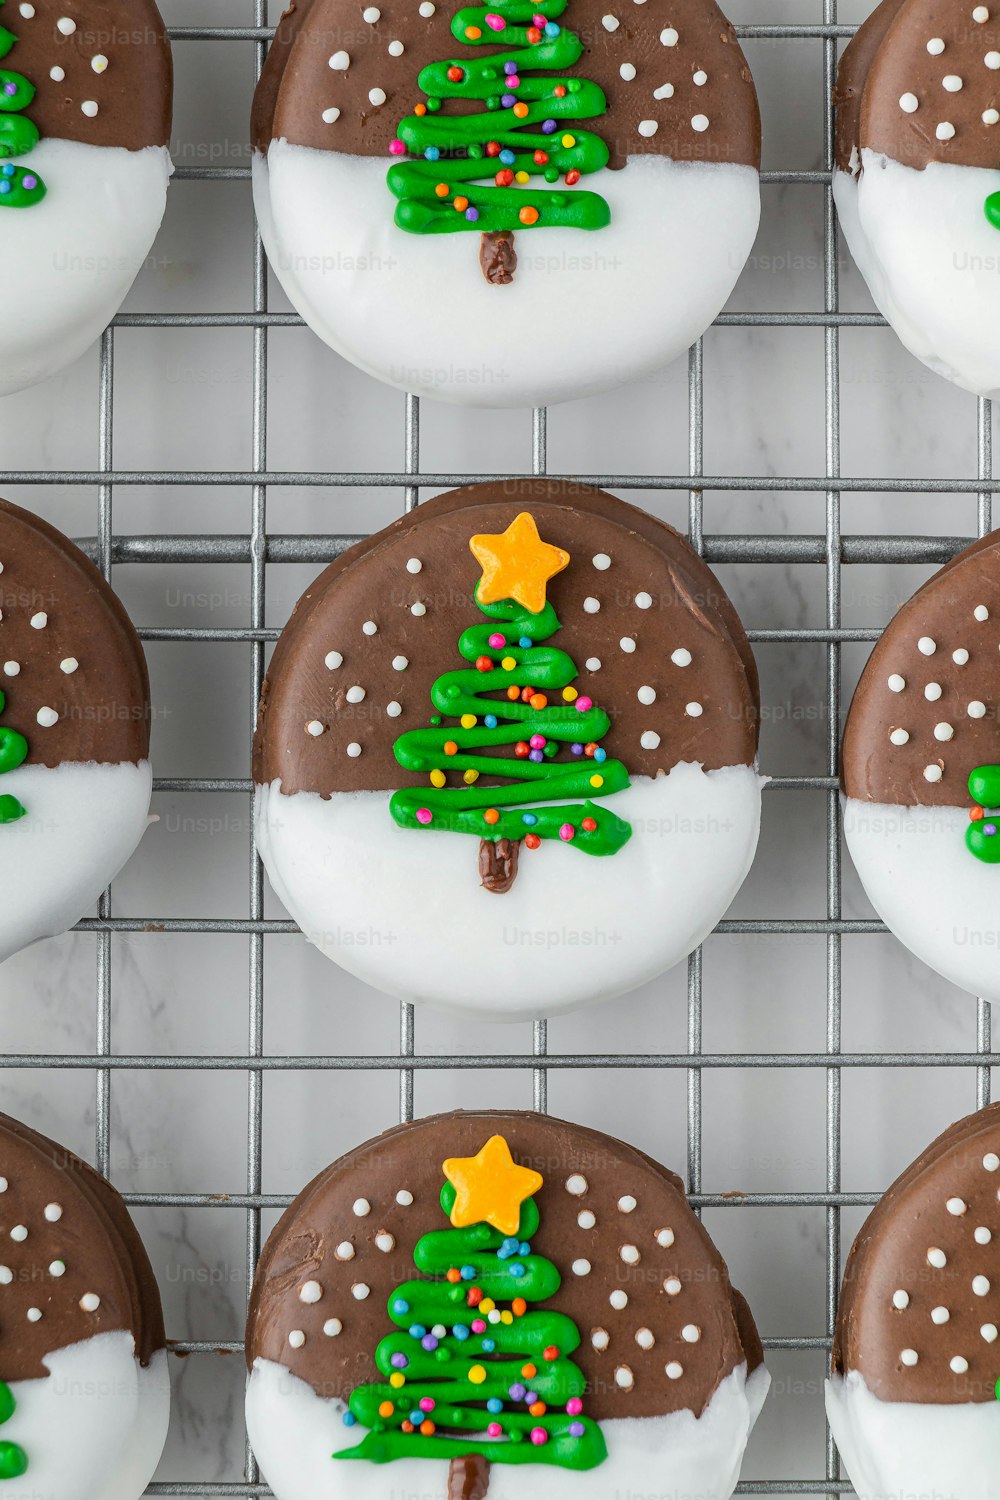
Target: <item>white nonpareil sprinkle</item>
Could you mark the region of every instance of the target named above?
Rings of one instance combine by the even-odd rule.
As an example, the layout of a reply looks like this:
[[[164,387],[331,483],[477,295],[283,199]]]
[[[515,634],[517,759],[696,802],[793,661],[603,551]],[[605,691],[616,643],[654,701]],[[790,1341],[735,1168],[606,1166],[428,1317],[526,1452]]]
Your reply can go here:
[[[41,1310],[36,1307],[29,1307],[27,1311],[27,1317],[28,1321],[35,1323],[41,1320],[43,1315]]]
[[[48,615],[44,612],[38,612],[31,617],[30,622],[31,627],[36,630],[41,630],[47,627],[48,621]]]
[[[366,636],[374,636],[378,631],[378,626],[376,622],[372,620],[368,620],[363,623],[362,630]]]
[[[655,1337],[650,1329],[643,1327],[637,1330],[635,1336],[635,1340],[639,1347],[645,1350],[652,1348],[655,1343]]]
[[[405,50],[404,44],[401,40],[395,39],[389,43],[387,50],[390,56],[395,57],[402,56]]]
[[[700,113],[691,118],[691,125],[694,130],[699,133],[705,132],[709,127],[710,121],[706,115]]]
[[[412,1205],[414,1200],[412,1193],[405,1189],[397,1192],[396,1197],[396,1201],[399,1206],[407,1207]]]
[[[391,718],[395,718],[400,716],[402,712],[402,706],[398,701],[392,700],[387,704],[386,713]]]
[[[359,758],[363,750],[359,742],[352,742],[347,745],[346,750],[347,755],[351,758]]]
[[[952,659],[955,664],[961,666],[967,664],[969,660],[969,653],[967,649],[963,648],[959,648],[952,652]]]
[[[337,651],[330,651],[325,658],[325,665],[330,670],[336,670],[342,665],[344,657]]]
[[[89,118],[95,118],[99,111],[99,106],[97,102],[92,100],[87,100],[81,103],[81,110],[84,115]]]
[[[643,685],[637,690],[637,697],[639,701],[645,705],[650,705],[656,701],[656,692],[651,686]]]
[[[989,20],[990,11],[985,5],[979,5],[974,8],[972,14],[973,19],[977,24],[982,24]]]
[[[565,1185],[568,1192],[572,1195],[577,1196],[581,1196],[586,1193],[588,1186],[587,1179],[581,1174],[572,1174],[566,1181]]]
[[[945,722],[940,722],[934,726],[934,736],[937,740],[946,742],[951,740],[954,735],[954,731],[953,726]]]
[[[28,1230],[26,1226],[19,1224],[13,1227],[10,1231],[10,1238],[16,1242],[20,1243],[27,1239],[28,1235]]]
[[[638,133],[642,136],[648,138],[653,136],[657,132],[658,126],[658,122],[650,119],[646,119],[639,122],[638,127]]]
[[[60,1278],[65,1274],[66,1270],[65,1263],[61,1260],[55,1260],[48,1266],[49,1274],[56,1278]]]
[[[672,47],[676,46],[679,40],[679,34],[675,28],[668,27],[660,32],[660,40],[661,44],[668,47]]]
[[[431,17],[435,13],[436,7],[432,0],[423,0],[419,7],[419,14],[426,19]]]
[[[411,605],[410,610],[411,614],[416,617],[422,617],[426,615],[427,611],[426,605],[419,601]]]
[[[630,1265],[638,1264],[641,1258],[639,1250],[635,1245],[629,1244],[625,1244],[620,1247],[619,1252],[620,1257],[625,1264]]]
[[[937,56],[942,54],[945,49],[945,44],[942,38],[936,37],[930,39],[927,43],[927,52],[931,55]]]
[[[590,1210],[581,1210],[577,1217],[577,1222],[580,1227],[584,1229],[590,1229],[594,1227],[596,1223],[596,1215]]]
[[[350,65],[350,55],[344,50],[339,50],[330,57],[329,62],[330,68],[336,71],[346,71]]]
[[[937,1306],[931,1310],[931,1319],[934,1324],[940,1326],[946,1324],[950,1319],[950,1312],[945,1306]]]
[[[366,696],[366,691],[361,685],[354,685],[347,690],[346,697],[347,702],[351,704],[357,704],[363,701]]]
[[[365,1217],[369,1215],[371,1211],[371,1204],[366,1198],[358,1198],[353,1205],[353,1213],[358,1217]]]
[[[674,91],[674,85],[668,82],[653,90],[653,97],[658,100],[667,99],[673,97]]]
[[[936,642],[930,637],[924,636],[917,641],[918,649],[923,655],[928,656],[933,655],[937,648]]]
[[[912,1367],[918,1363],[919,1356],[915,1350],[908,1348],[902,1350],[900,1354],[901,1363],[905,1366]]]
[[[60,670],[67,675],[73,675],[78,669],[79,663],[75,657],[67,657],[60,662]]]
[[[980,1297],[988,1295],[990,1288],[990,1283],[987,1277],[983,1275],[979,1275],[973,1278],[972,1285],[972,1289],[975,1295]]]
[[[698,87],[704,86],[708,80],[708,76],[705,71],[699,69],[693,74],[692,79],[693,84]]]
[[[592,559],[593,566],[599,571],[605,571],[611,566],[611,557],[605,553],[597,553]]]
[[[585,665],[588,671],[593,672],[599,671],[602,665],[600,659],[595,657],[587,658]]]
[[[625,82],[633,81],[636,76],[636,69],[634,64],[626,62],[621,65],[619,69],[620,76]]]
[[[995,70],[1000,69],[1000,51],[991,51],[986,54],[984,61],[988,69]]]
[[[620,22],[618,18],[609,13],[602,17],[602,24],[608,32],[614,32],[619,28]]]
[[[991,107],[984,111],[982,115],[982,122],[988,126],[996,125],[1000,120],[1000,111]]]
[[[634,1211],[637,1206],[637,1200],[631,1195],[624,1195],[618,1199],[617,1206],[620,1212],[625,1213],[630,1213]]]
[[[357,1283],[352,1286],[352,1294],[355,1300],[362,1301],[367,1299],[370,1294],[370,1287],[364,1283]]]
[[[635,603],[638,608],[644,610],[651,608],[653,601],[652,596],[647,592],[641,591],[635,595]]]
[[[898,693],[904,690],[906,685],[904,678],[898,674],[891,674],[888,679],[887,684],[891,692]]]
[[[94,72],[98,74],[104,73],[107,69],[109,65],[109,60],[104,54],[97,54],[91,60],[91,67]]]
[[[679,1278],[675,1277],[668,1277],[663,1284],[663,1288],[668,1296],[676,1296],[682,1291],[682,1284]]]
[[[995,1324],[987,1323],[980,1328],[981,1337],[988,1343],[995,1342],[998,1336],[998,1330]]]
[[[693,701],[686,704],[685,709],[686,715],[695,718],[701,717],[704,711],[701,703]]]
[[[967,1211],[967,1205],[961,1198],[953,1197],[947,1200],[946,1206],[948,1213],[954,1216],[963,1216]]]
[[[1000,1169],[1000,1155],[991,1152],[984,1155],[982,1162],[984,1169],[989,1172],[995,1172]]]
[[[322,115],[323,122],[329,124],[335,123],[339,119],[341,111],[336,107],[331,107],[323,110]]]
[[[422,570],[423,565],[421,560],[415,557],[413,557],[407,560],[406,567],[407,572],[413,575],[419,574]]]
[[[355,1249],[353,1245],[350,1241],[344,1241],[337,1245],[335,1252],[336,1259],[340,1261],[351,1261],[355,1256]]]
[[[933,1267],[942,1270],[947,1263],[947,1258],[944,1252],[940,1249],[936,1247],[929,1247],[926,1257],[929,1264]]]
[[[918,108],[918,100],[916,95],[911,92],[905,92],[899,99],[900,108],[907,113],[914,113]]]
[[[640,737],[640,744],[643,749],[654,750],[658,748],[660,744],[660,736],[657,732],[647,730],[642,733]]]
[[[375,1244],[380,1252],[388,1254],[395,1248],[396,1241],[394,1236],[390,1233],[386,1231],[380,1231],[375,1238]]]
[[[689,1324],[683,1327],[681,1331],[681,1335],[685,1342],[694,1343],[699,1341],[701,1337],[701,1330],[697,1325]]]
[[[54,1202],[46,1205],[44,1212],[44,1216],[47,1222],[52,1223],[59,1222],[63,1215],[63,1210],[60,1204]]]
[[[11,677],[15,677],[20,674],[21,668],[18,662],[12,660],[4,663],[3,671],[6,676]]]
[[[633,1373],[629,1367],[624,1365],[616,1368],[615,1373],[615,1383],[620,1389],[631,1390],[634,1385],[634,1377]]]
[[[938,701],[942,695],[942,689],[939,683],[931,682],[925,686],[924,693],[925,698],[929,701]]]
[[[591,1341],[594,1348],[600,1351],[606,1350],[609,1344],[609,1336],[606,1330],[602,1328],[595,1328],[591,1334]]]
[[[945,121],[938,124],[935,131],[936,138],[941,141],[951,140],[955,135],[955,126],[950,122]]]
[[[313,1304],[318,1303],[321,1299],[323,1294],[323,1290],[319,1282],[314,1280],[309,1280],[303,1284],[299,1291],[299,1297],[302,1302],[308,1304]]]
[[[941,781],[943,774],[943,770],[940,765],[932,763],[926,766],[923,773],[924,779],[930,783],[935,783]]]
[[[8,1285],[12,1283],[13,1279],[13,1272],[7,1266],[0,1266],[0,1285]]]
[[[904,1310],[908,1307],[910,1299],[908,1293],[902,1289],[897,1289],[893,1294],[892,1298],[893,1306],[898,1310]]]
[[[362,13],[362,17],[365,22],[369,24],[375,24],[381,17],[381,12],[377,7],[369,6],[364,9]]]
[[[627,654],[635,653],[636,648],[636,641],[632,638],[624,637],[619,640],[620,649]]]
[[[663,1248],[669,1248],[674,1242],[674,1234],[671,1228],[660,1228],[655,1233],[655,1237],[658,1244]]]
[[[594,614],[600,611],[600,601],[595,597],[589,596],[584,599],[583,604],[584,611],[589,614]]]
[[[956,93],[961,91],[963,87],[963,79],[958,75],[951,74],[943,76],[942,85],[947,92]]]
[[[28,0],[24,0],[24,3],[21,3],[19,9],[22,16],[27,19],[33,18],[35,14],[35,6]]]
[[[338,1318],[331,1318],[324,1323],[323,1332],[327,1337],[337,1337],[342,1331],[342,1321]]]
[[[891,743],[896,746],[902,746],[908,743],[910,737],[908,731],[902,728],[894,728],[890,733],[889,738]]]
[[[398,655],[393,658],[392,665],[395,671],[402,671],[406,670],[409,664],[408,658],[402,655]]]
[[[984,717],[986,712],[986,708],[984,703],[978,700],[974,700],[968,704],[967,712],[969,717],[975,719],[980,719]]]
[[[313,737],[320,737],[325,731],[325,727],[319,720],[312,720],[307,723],[305,727],[308,734]]]
[[[984,1226],[978,1226],[974,1232],[974,1238],[977,1244],[982,1245],[990,1243],[992,1238],[992,1233],[988,1227]]]
[[[690,651],[685,648],[679,648],[671,653],[671,660],[674,665],[681,667],[686,667],[690,665],[693,659]]]
[[[611,1306],[616,1310],[624,1310],[628,1303],[628,1296],[623,1290],[617,1289],[610,1294],[609,1301]]]
[[[65,80],[65,71],[61,66],[57,65],[51,68],[49,75],[53,81],[61,82]]]
[[[94,1293],[90,1292],[84,1294],[79,1303],[81,1309],[87,1312],[95,1312],[100,1306],[100,1297]]]
[[[57,20],[57,29],[64,35],[71,35],[76,32],[77,27],[76,22],[68,17],[63,17]]]
[[[989,609],[984,605],[981,604],[976,606],[973,612],[975,620],[981,623],[989,620]]]
[[[579,1258],[572,1263],[572,1269],[575,1275],[580,1276],[585,1276],[589,1274],[591,1269],[591,1264],[586,1258]]]
[[[288,1336],[288,1344],[294,1349],[299,1349],[303,1347],[306,1341],[305,1333],[301,1330],[292,1330]]]
[[[52,727],[58,723],[59,717],[58,713],[50,707],[46,706],[38,710],[36,716],[36,720],[41,727],[47,728]]]
[[[379,87],[375,87],[369,91],[368,98],[373,106],[379,107],[385,104],[387,95],[384,90]]]
[[[676,1361],[672,1361],[665,1366],[665,1373],[668,1379],[672,1380],[676,1380],[682,1377],[683,1373],[683,1368],[680,1363]]]
[[[967,1359],[962,1356],[955,1356],[950,1361],[950,1367],[953,1372],[959,1374],[963,1374],[967,1372],[969,1367]]]

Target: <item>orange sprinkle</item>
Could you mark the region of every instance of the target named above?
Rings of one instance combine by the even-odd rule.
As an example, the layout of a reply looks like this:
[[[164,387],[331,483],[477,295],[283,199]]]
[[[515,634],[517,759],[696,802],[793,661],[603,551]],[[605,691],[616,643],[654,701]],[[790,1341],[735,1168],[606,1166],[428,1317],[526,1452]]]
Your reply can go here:
[[[454,756],[458,751],[458,746],[456,742],[450,740],[444,743],[444,753],[449,756]]]
[[[532,850],[540,847],[541,841],[537,835],[533,834],[526,834],[524,841],[527,848]]]
[[[512,1310],[517,1317],[523,1316],[528,1308],[525,1299],[519,1297],[514,1299],[512,1306]]]
[[[414,114],[421,117],[427,113],[427,106],[423,103],[417,103],[414,107]]]
[[[984,809],[977,805],[970,812],[970,819],[973,821],[981,820],[984,816]]]
[[[519,211],[519,220],[526,225],[533,225],[538,221],[539,215],[537,210],[530,206],[526,206]]]
[[[517,686],[512,686],[507,688],[507,696],[509,700],[517,700],[521,695],[521,691]]]
[[[566,96],[567,92],[566,86],[558,83],[554,88],[553,92],[555,97],[561,98]]]
[[[533,1364],[529,1363],[522,1367],[521,1374],[527,1379],[532,1379],[537,1373],[537,1367]]]
[[[465,36],[470,41],[478,41],[482,36],[482,29],[476,26],[469,26],[465,28]]]
[[[420,1431],[422,1435],[428,1436],[433,1434],[436,1430],[434,1422],[428,1419],[424,1421],[420,1424]]]
[[[513,112],[516,118],[525,118],[530,110],[527,104],[523,102],[519,102],[513,106]]]
[[[461,1271],[457,1268],[448,1269],[447,1276],[448,1282],[453,1283],[461,1282]]]
[[[539,693],[534,693],[529,700],[531,708],[539,711],[547,707],[548,700],[545,694]],[[520,216],[523,222],[533,222],[538,216],[536,211],[532,209],[522,209]],[[530,213],[534,215],[533,219],[524,219],[525,213]]]
[[[547,1408],[544,1402],[539,1401],[533,1404],[529,1409],[530,1414],[534,1417],[540,1417],[545,1415]]]
[[[409,1434],[414,1432],[415,1428],[412,1422],[407,1419],[402,1422],[401,1426],[401,1430],[405,1433]]]
[[[394,1406],[392,1402],[387,1401],[383,1401],[378,1408],[380,1417],[386,1418],[392,1415],[394,1411]]]
[[[444,183],[438,183],[435,188],[435,192],[438,197],[447,197],[450,190],[448,185]]]
[[[499,820],[500,815],[497,809],[492,808],[485,810],[484,819],[489,825],[495,825]]]
[[[454,199],[454,208],[460,212],[464,212],[469,207],[469,201],[467,197],[460,195]]]

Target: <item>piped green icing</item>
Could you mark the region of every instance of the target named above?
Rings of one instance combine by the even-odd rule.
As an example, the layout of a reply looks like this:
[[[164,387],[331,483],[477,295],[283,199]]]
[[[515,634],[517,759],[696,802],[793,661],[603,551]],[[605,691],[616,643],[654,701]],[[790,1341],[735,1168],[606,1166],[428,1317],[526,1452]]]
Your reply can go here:
[[[1000,864],[1000,765],[986,765],[974,769],[970,774],[968,784],[969,791],[976,805],[966,835],[967,848],[978,859],[987,864]]]
[[[0,726],[0,775],[13,770],[23,764],[28,754],[28,744],[23,735],[12,729]],[[0,795],[0,826],[17,821],[26,815],[25,809],[16,798],[8,794]],[[0,715],[4,712],[6,701],[4,693],[0,689]]]
[[[0,70],[0,207],[26,208],[38,203],[46,195],[46,186],[37,173],[13,163],[9,158],[27,155],[38,145],[39,133],[37,126],[23,114],[35,98],[36,89],[21,73]],[[6,58],[19,40],[10,30],[0,26],[0,59]]]
[[[399,200],[394,219],[400,228],[417,233],[449,233],[467,230],[489,233],[552,226],[597,230],[610,223],[610,206],[599,194],[585,190],[554,191],[515,184],[518,173],[556,184],[564,174],[588,175],[605,167],[610,157],[606,143],[595,133],[575,128],[574,122],[604,115],[608,105],[602,89],[591,80],[566,75],[584,53],[580,38],[554,21],[566,8],[567,0],[542,0],[535,5],[519,0],[498,0],[494,6],[460,9],[450,26],[457,41],[472,49],[514,43],[482,57],[441,60],[421,69],[417,84],[426,97],[426,112],[410,114],[399,123],[392,151],[422,159],[401,161],[389,167],[388,186]],[[442,110],[443,100],[481,101],[486,109],[451,115]],[[515,173],[515,183],[496,184],[499,171]],[[528,38],[534,18],[545,20],[546,28]],[[455,207],[455,198],[468,200],[464,207]],[[505,63],[517,71],[505,74]],[[527,113],[514,113],[523,103]],[[504,98],[518,101],[504,106]]]
[[[608,1456],[601,1427],[578,1408],[587,1388],[584,1374],[569,1356],[580,1346],[580,1334],[574,1322],[561,1312],[531,1306],[557,1295],[562,1279],[553,1262],[532,1252],[529,1244],[540,1222],[533,1198],[524,1202],[517,1236],[509,1239],[486,1223],[426,1233],[414,1247],[414,1263],[426,1278],[403,1283],[389,1298],[388,1314],[398,1330],[379,1342],[374,1361],[386,1381],[361,1385],[352,1392],[344,1423],[369,1428],[359,1445],[336,1453],[333,1457],[383,1463],[402,1458],[450,1459],[474,1453],[495,1464],[541,1463],[579,1470],[594,1468]],[[478,1315],[478,1292],[495,1304],[502,1321],[490,1322],[480,1315],[487,1332],[472,1331]],[[450,1216],[456,1189],[446,1183],[441,1194],[441,1208]],[[524,1402],[529,1392],[545,1405],[544,1413],[532,1415]],[[444,1327],[443,1337],[429,1336],[434,1348],[424,1348],[430,1329]],[[486,1435],[490,1422],[502,1429],[499,1437]],[[528,1306],[517,1315],[511,1310],[517,1298]],[[419,1431],[424,1421],[433,1422],[434,1432]],[[393,1375],[404,1377],[403,1385],[388,1383]],[[535,1372],[526,1376],[524,1360]]]
[[[562,840],[591,855],[614,855],[631,837],[631,825],[595,802],[631,785],[625,765],[600,751],[567,761],[555,759],[563,746],[596,745],[611,727],[607,713],[592,703],[583,712],[560,696],[579,674],[569,654],[544,642],[562,627],[550,602],[536,615],[510,600],[485,605],[477,604],[492,622],[464,630],[457,645],[462,656],[472,664],[487,657],[495,664],[488,670],[469,668],[440,675],[430,688],[433,706],[449,718],[476,717],[474,727],[436,725],[402,734],[392,747],[399,764],[411,772],[467,772],[510,779],[510,785],[483,787],[479,785],[403,788],[392,796],[389,810],[399,826],[460,832],[488,840],[536,838]],[[488,748],[509,747],[523,737],[538,735],[547,741],[541,760],[475,753]],[[533,688],[550,699],[542,709],[505,696],[510,686]],[[497,621],[508,626],[503,647],[489,646]],[[583,797],[586,802],[554,807],[526,805]],[[481,723],[487,714],[497,717],[496,728]],[[499,664],[506,659],[515,662],[509,671]],[[452,755],[444,750],[448,743],[457,747]],[[499,815],[487,822],[486,811]],[[584,819],[596,826],[584,829]]]
[[[984,209],[985,215],[989,223],[996,229],[1000,229],[1000,192],[994,192],[987,197],[984,204]]]
[[[0,1441],[0,1481],[17,1478],[23,1475],[28,1470],[28,1456],[18,1444],[7,1441]],[[13,1415],[16,1409],[16,1402],[10,1387],[0,1380],[0,1425],[5,1424]]]

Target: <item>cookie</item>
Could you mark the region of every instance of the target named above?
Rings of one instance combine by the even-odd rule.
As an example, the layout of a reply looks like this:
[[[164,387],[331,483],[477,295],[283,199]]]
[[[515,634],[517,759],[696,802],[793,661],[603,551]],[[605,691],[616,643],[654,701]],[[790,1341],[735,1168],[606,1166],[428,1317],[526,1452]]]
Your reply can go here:
[[[146,826],[152,787],[148,678],[142,648],[122,605],[89,560],[67,539],[36,516],[0,500],[0,848],[8,875],[0,908],[0,961],[40,938],[64,932],[89,910],[135,849]]]
[[[0,56],[3,60],[3,102],[0,106],[0,282],[8,287],[0,330],[0,395],[40,382],[72,362],[98,337],[117,312],[152,245],[163,216],[171,167],[168,149],[172,108],[172,68],[169,42],[154,0],[0,0]]]
[[[993,1105],[950,1126],[888,1189],[860,1231],[846,1266],[827,1394],[828,1418],[851,1481],[862,1500],[878,1495],[947,1494],[958,1500],[990,1500],[996,1493],[996,1454],[1000,1417],[995,1391],[1000,1370],[1000,1265],[997,1248],[1000,1243],[1000,1105]]]
[[[604,492],[559,481],[539,480],[476,485],[428,502],[338,558],[303,596],[278,644],[264,686],[255,744],[256,838],[274,889],[310,940],[346,968],[391,995],[506,1019],[550,1015],[634,988],[685,957],[720,919],[749,870],[758,837],[761,784],[755,769],[759,692],[753,657],[736,613],[711,571],[673,529]]]
[[[300,1193],[272,1233],[258,1267],[247,1323],[247,1423],[252,1445],[278,1500],[323,1494],[337,1500],[381,1500],[390,1493],[420,1494],[430,1500],[513,1500],[514,1495],[579,1500],[648,1493],[669,1473],[672,1493],[727,1498],[735,1487],[746,1441],[768,1389],[761,1345],[747,1304],[730,1283],[726,1265],[686,1201],[680,1179],[635,1149],[592,1130],[529,1112],[458,1112],[400,1126],[339,1159]]]
[[[165,1441],[169,1416],[169,1383],[160,1297],[147,1255],[121,1198],[111,1185],[70,1152],[9,1117],[0,1114],[0,1290],[0,1487],[6,1500],[138,1500],[154,1472]]]
[[[978,395],[1000,395],[1000,356],[989,333],[1000,313],[1000,177],[1000,6],[965,0],[883,0],[849,45],[841,62],[837,85],[835,198],[847,242],[877,305],[906,347],[935,372]]]
[[[997,719],[1000,708],[1000,532],[995,532],[961,552],[902,607],[878,643],[858,684],[847,720],[843,745],[842,779],[847,845],[871,902],[898,939],[945,978],[976,995],[1000,999],[1000,954],[997,913],[1000,890],[1000,826],[991,815],[1000,808]]]
[[[400,388],[450,401],[490,406],[534,405],[582,397],[647,375],[685,351],[722,309],[750,253],[759,221],[760,118],[752,77],[733,30],[712,0],[544,0],[538,6],[506,0],[491,8],[461,8],[444,0],[366,5],[360,0],[296,0],[279,25],[256,96],[252,120],[254,199],[269,258],[293,304],[321,339],[360,368]]]

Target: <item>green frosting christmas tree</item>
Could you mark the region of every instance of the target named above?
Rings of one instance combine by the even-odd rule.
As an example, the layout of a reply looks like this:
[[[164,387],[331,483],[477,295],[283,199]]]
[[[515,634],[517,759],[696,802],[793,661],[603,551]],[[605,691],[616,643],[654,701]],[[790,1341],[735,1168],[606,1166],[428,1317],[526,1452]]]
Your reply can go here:
[[[615,854],[631,837],[631,825],[595,802],[629,786],[629,775],[622,762],[609,758],[599,742],[611,727],[608,715],[572,685],[579,671],[568,653],[546,644],[561,625],[545,594],[546,582],[569,563],[568,554],[541,541],[533,517],[525,511],[501,535],[473,537],[469,546],[483,567],[475,601],[489,622],[463,631],[457,649],[472,666],[440,676],[431,687],[431,700],[438,713],[429,728],[405,732],[394,744],[395,757],[406,770],[429,774],[430,788],[402,788],[390,799],[390,813],[401,827],[455,831],[481,839],[480,871],[488,890],[507,890],[514,881],[520,840],[533,850],[544,840],[556,840],[592,855]],[[483,775],[504,780],[508,785],[478,786]],[[461,775],[461,785],[448,785],[448,774]],[[485,752],[513,748],[513,757]],[[565,805],[568,798],[587,799]]]
[[[402,1284],[389,1300],[388,1313],[397,1330],[379,1342],[374,1358],[383,1381],[359,1386],[351,1394],[343,1422],[369,1429],[359,1445],[334,1454],[335,1459],[383,1463],[404,1457],[450,1461],[452,1478],[461,1485],[448,1491],[482,1498],[488,1490],[490,1464],[540,1463],[581,1470],[598,1466],[608,1455],[599,1425],[583,1413],[584,1375],[570,1357],[580,1344],[580,1331],[567,1315],[536,1306],[557,1296],[562,1280],[553,1262],[532,1252],[530,1241],[540,1226],[534,1195],[543,1183],[539,1174],[514,1163],[506,1140],[495,1135],[475,1157],[445,1161],[441,1206],[452,1227],[423,1234],[412,1257],[423,1278]]]
[[[594,81],[565,74],[583,55],[581,39],[557,22],[568,0],[497,0],[494,8],[461,8],[451,20],[452,34],[467,49],[491,48],[486,55],[441,60],[422,69],[417,83],[427,98],[399,123],[390,153],[414,158],[391,165],[387,183],[398,201],[394,222],[408,232],[438,234],[474,230],[483,234],[482,266],[488,280],[499,283],[511,280],[516,261],[510,241],[514,229],[541,227],[604,228],[610,221],[610,208],[602,196],[587,190],[571,191],[582,176],[607,166],[608,145],[593,132],[578,129],[575,122],[602,115],[607,107],[606,95]],[[452,114],[444,107],[450,99],[481,104],[476,110]],[[540,179],[550,187],[531,186]]]
[[[28,1470],[28,1459],[26,1453],[18,1444],[8,1441],[0,1440],[0,1480],[19,1478]],[[0,1380],[0,1426],[4,1425],[13,1415],[16,1408],[15,1398],[8,1385]]]
[[[33,150],[39,141],[39,128],[23,113],[34,100],[36,89],[21,73],[0,70],[0,207],[30,207],[45,197],[46,186],[37,174],[13,164],[8,158],[24,156]],[[17,37],[5,27],[0,26],[0,60],[5,59],[17,43]]]
[[[28,754],[28,745],[26,739],[15,730],[0,726],[0,775],[15,769],[24,762]],[[16,797],[8,794],[0,794],[0,825],[14,822],[25,816],[25,810]],[[0,689],[0,716],[4,712],[6,701],[4,693]]]

